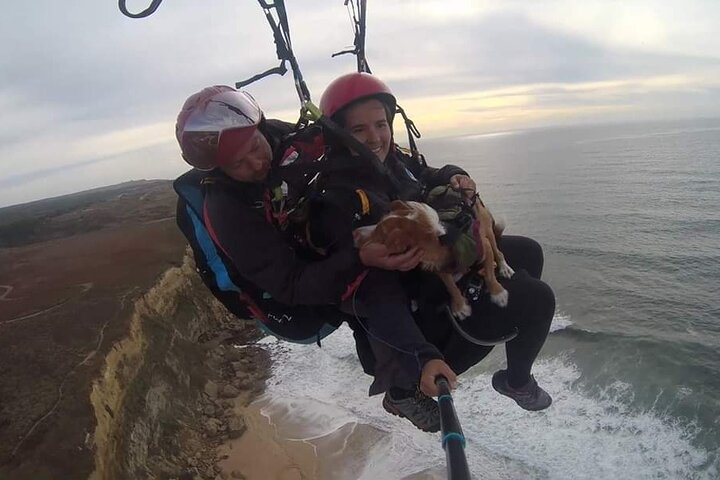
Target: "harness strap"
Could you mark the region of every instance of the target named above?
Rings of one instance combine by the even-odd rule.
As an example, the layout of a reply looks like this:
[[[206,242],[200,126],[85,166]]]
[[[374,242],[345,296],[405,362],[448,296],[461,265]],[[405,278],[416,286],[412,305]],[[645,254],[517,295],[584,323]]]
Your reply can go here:
[[[273,215],[271,202],[271,198],[269,192],[270,191],[265,191],[263,197],[263,204],[265,215],[265,219],[268,223],[272,223]]]
[[[367,275],[370,270],[366,269],[358,275],[355,280],[348,285],[346,290],[341,297],[341,300],[344,301],[351,297],[353,294],[359,287]]]
[[[475,219],[472,224],[472,231],[473,237],[475,241],[477,253],[477,261],[480,262],[482,261],[485,255],[484,249],[480,232],[480,219]]]
[[[287,71],[285,63],[289,61],[292,71],[295,85],[298,96],[302,104],[310,101],[311,99],[309,90],[303,78],[292,48],[289,25],[285,8],[284,0],[274,0],[273,4],[264,0],[257,0],[264,12],[269,25],[273,33],[273,37],[276,47],[276,53],[280,63],[278,67],[272,68],[247,80],[236,83],[236,88],[241,88],[253,82],[272,74],[284,75]],[[278,18],[276,22],[271,12],[273,8]]]
[[[243,302],[254,317],[264,323],[268,323],[268,318],[253,299],[245,292],[238,292],[239,298]],[[228,258],[231,258],[227,251],[220,242],[209,218],[206,199],[203,202],[203,222],[212,240]]]
[[[351,17],[351,21],[354,31],[354,48],[345,50],[332,54],[332,58],[344,54],[352,54],[356,55],[357,65],[357,72],[372,73],[367,62],[365,55],[366,12],[367,8],[366,4],[366,0],[345,0],[345,4]]]
[[[361,213],[364,217],[370,213],[370,205],[368,197],[364,190],[360,189],[356,189],[355,191],[360,198],[361,206]]]
[[[342,295],[341,300],[344,301],[351,297],[353,294],[359,287],[368,274],[369,270],[366,269],[348,285],[344,294]],[[361,208],[360,212],[361,218],[370,214],[370,202],[367,193],[362,189],[356,189],[355,192],[358,196],[360,200]]]
[[[421,135],[418,129],[412,120],[407,115],[403,108],[396,104],[396,110],[403,118],[408,136],[408,142],[412,158],[419,162],[422,166],[427,166],[424,156],[420,153],[414,138],[421,138]]]

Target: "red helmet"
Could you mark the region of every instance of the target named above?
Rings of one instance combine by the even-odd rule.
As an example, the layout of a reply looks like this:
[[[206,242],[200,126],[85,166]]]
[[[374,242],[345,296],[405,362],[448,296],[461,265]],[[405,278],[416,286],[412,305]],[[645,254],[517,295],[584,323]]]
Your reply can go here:
[[[340,76],[330,83],[321,96],[319,107],[323,114],[329,117],[333,116],[339,111],[359,100],[374,97],[387,105],[390,109],[391,115],[394,115],[396,104],[396,99],[387,85],[372,75],[367,73],[352,73]]]
[[[177,118],[176,135],[185,161],[194,167],[203,170],[215,168],[231,158],[236,152],[249,145],[248,141],[255,132],[263,116],[261,109],[250,95],[227,86],[213,86],[204,89],[190,96],[184,104]]]

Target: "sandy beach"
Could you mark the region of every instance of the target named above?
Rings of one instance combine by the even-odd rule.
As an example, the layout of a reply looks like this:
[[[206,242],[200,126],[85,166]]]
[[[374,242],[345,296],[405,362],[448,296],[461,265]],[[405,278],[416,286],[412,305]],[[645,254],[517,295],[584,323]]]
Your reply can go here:
[[[275,425],[261,411],[262,400],[247,406],[237,405],[236,412],[244,417],[247,429],[241,437],[225,442],[218,450],[218,465],[223,473],[231,478],[244,478],[248,480],[296,480],[317,478],[318,462],[314,445],[304,440],[290,440],[281,438]]]

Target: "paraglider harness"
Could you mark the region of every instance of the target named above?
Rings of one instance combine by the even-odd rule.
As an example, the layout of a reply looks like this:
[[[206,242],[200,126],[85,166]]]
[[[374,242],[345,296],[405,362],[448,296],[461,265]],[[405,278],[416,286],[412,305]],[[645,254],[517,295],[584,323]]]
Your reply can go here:
[[[209,173],[194,169],[177,178],[173,185],[179,197],[176,217],[178,225],[188,241],[193,252],[197,270],[203,282],[213,295],[237,318],[254,318],[260,329],[281,339],[297,343],[316,343],[336,329],[343,322],[343,316],[335,306],[309,306],[301,305],[291,306],[278,302],[274,298],[240,275],[205,218],[205,192],[211,185],[224,180]],[[278,187],[264,197],[258,208],[262,208],[268,221],[282,221],[283,211],[276,208],[282,201],[282,189]]]
[[[264,332],[290,342],[307,344],[314,343],[320,344],[320,340],[334,331],[346,318],[335,305],[320,306],[288,305],[276,301],[271,295],[243,277],[237,270],[214,231],[205,212],[205,196],[208,189],[222,187],[225,182],[231,189],[233,181],[212,173],[193,169],[177,178],[173,185],[179,198],[176,216],[178,225],[190,244],[194,257],[197,271],[208,289],[229,311],[239,318],[253,318]],[[339,191],[318,192],[317,173],[291,205],[286,201],[290,192],[297,189],[297,185],[289,186],[284,182],[266,190],[261,202],[257,202],[254,207],[262,210],[266,221],[285,233],[296,252],[303,252],[307,258],[317,251],[311,245],[304,229],[310,202],[322,193],[323,199],[355,212],[355,218],[359,226],[370,214],[370,202],[364,190],[357,190],[352,194]],[[290,155],[299,154],[298,165],[295,182],[302,185],[307,175],[313,174],[319,162],[306,163],[300,141],[295,139],[284,151]],[[364,277],[363,273],[354,282],[347,286],[343,299],[352,294]]]

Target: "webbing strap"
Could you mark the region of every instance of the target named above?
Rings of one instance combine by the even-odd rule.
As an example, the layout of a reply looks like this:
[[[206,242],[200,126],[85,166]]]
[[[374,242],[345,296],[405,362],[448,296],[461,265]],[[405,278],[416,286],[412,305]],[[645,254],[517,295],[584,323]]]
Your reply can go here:
[[[364,190],[360,189],[356,189],[355,191],[359,197],[361,204],[361,212],[363,216],[370,214],[370,203],[367,195]]]
[[[207,208],[207,203],[206,200],[203,204],[203,221],[202,228],[197,230],[203,230],[208,238],[214,246],[217,246],[228,258],[232,258],[230,256],[218,239],[217,235],[210,221]],[[238,292],[240,300],[243,302],[253,316],[253,317],[262,322],[267,322],[268,318],[262,310],[256,303],[247,293],[243,292],[237,287],[229,289]],[[222,262],[217,254],[217,250],[215,250],[217,261],[222,267],[228,276],[229,281],[229,275]]]
[[[289,24],[285,7],[284,0],[276,0],[272,3],[264,0],[258,0],[259,3],[273,32],[273,36],[276,47],[276,53],[280,63],[279,67],[272,68],[247,80],[236,83],[236,88],[241,88],[253,82],[272,74],[277,74],[284,75],[287,71],[285,65],[285,61],[290,62],[291,69],[293,74],[295,86],[300,100],[303,105],[311,100],[310,92],[302,76],[299,66],[292,49]],[[278,18],[276,23],[271,11],[274,8]]]
[[[219,256],[215,245],[202,221],[197,215],[190,205],[186,205],[186,210],[192,222],[195,236],[201,249],[207,263],[215,275],[217,285],[220,290],[225,291],[233,291],[240,292],[239,287],[231,280],[229,272]]]
[[[369,67],[365,54],[366,18],[366,0],[345,0],[345,4],[348,8],[352,25],[354,32],[354,48],[348,49],[332,54],[332,57],[347,54],[352,54],[356,55],[357,67],[358,72],[372,73]]]

